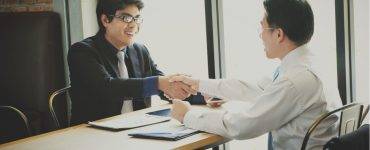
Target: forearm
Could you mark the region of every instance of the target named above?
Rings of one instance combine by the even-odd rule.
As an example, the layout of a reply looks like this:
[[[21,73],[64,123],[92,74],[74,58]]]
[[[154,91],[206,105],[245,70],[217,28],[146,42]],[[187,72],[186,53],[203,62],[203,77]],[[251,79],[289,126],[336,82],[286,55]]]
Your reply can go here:
[[[151,95],[155,95],[159,93],[157,86],[157,81],[156,77],[150,77],[146,78],[137,78],[123,79],[117,78],[97,79],[86,82],[84,87],[88,88],[91,91],[95,93],[101,93],[98,95],[106,95],[110,97],[125,98],[129,99],[138,98],[150,97]]]
[[[256,98],[261,92],[259,89],[252,85],[242,81],[233,79],[221,79],[217,80],[213,79],[208,79],[206,80],[200,80],[199,83],[199,92],[218,97],[223,99],[230,100],[251,100]]]
[[[231,103],[230,105],[235,104],[239,106],[230,106],[222,110],[220,110],[192,109],[185,114],[184,123],[188,127],[212,133],[215,133],[224,136],[237,139],[246,139],[255,137],[263,134],[269,131],[277,129],[302,113],[304,110],[302,102],[306,103],[310,103],[310,101],[318,99],[315,97],[307,96],[307,100],[297,95],[303,93],[297,91],[288,80],[287,82],[281,82],[266,89],[252,104],[248,103],[242,103],[242,109],[227,109],[230,108],[235,108],[240,107],[241,103]],[[212,125],[208,123],[212,121]]]
[[[240,140],[253,138],[263,134],[269,131],[273,124],[261,124],[268,121],[263,118],[258,117],[256,118],[246,116],[243,112],[235,112],[224,110],[211,110],[193,109],[186,113],[184,120],[184,125],[187,127],[203,131],[220,135],[227,138]]]

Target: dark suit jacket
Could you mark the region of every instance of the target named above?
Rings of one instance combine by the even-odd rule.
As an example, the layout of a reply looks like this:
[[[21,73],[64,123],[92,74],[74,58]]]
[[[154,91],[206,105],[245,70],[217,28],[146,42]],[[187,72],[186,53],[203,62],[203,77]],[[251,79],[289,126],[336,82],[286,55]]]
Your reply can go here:
[[[70,73],[71,86],[72,114],[72,124],[76,124],[83,123],[120,114],[124,98],[125,99],[133,99],[133,109],[137,110],[149,107],[151,106],[150,96],[156,93],[144,91],[144,84],[148,82],[149,78],[154,78],[151,76],[159,76],[163,74],[152,60],[146,47],[136,43],[127,47],[126,52],[127,55],[125,60],[130,79],[124,79],[118,78],[118,67],[117,69],[118,60],[116,54],[118,51],[105,39],[103,34],[99,33],[96,35],[76,43],[71,46],[68,55],[68,61]],[[160,93],[161,98],[164,99],[163,93]],[[199,94],[197,98],[199,103]]]

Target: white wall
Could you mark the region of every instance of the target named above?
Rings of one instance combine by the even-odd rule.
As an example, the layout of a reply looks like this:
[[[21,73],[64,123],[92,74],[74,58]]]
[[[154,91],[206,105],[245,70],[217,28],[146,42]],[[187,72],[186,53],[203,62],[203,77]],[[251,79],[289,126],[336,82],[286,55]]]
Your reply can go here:
[[[277,66],[277,61],[268,61],[265,56],[262,43],[259,37],[259,22],[263,16],[264,11],[262,1],[258,0],[248,0],[244,1],[236,0],[223,0],[223,8],[225,44],[225,56],[226,78],[235,78],[255,83],[263,76],[271,74]],[[262,150],[267,149],[267,134],[265,134],[256,138],[247,140],[234,140],[228,143],[231,150],[248,149]]]
[[[310,43],[309,42],[308,46],[314,54],[316,58],[313,62],[313,64],[322,81],[323,81],[326,98],[331,101],[341,101],[339,95],[337,73],[337,64],[336,41],[336,31],[335,8],[335,0],[309,0],[311,5],[314,13],[315,21],[315,31]]]
[[[98,26],[96,14],[96,10],[97,0],[81,0],[82,19],[83,33],[83,38],[86,38],[92,36],[96,34],[99,28]]]
[[[355,74],[356,82],[356,91],[355,100],[359,102],[367,103],[368,105],[370,99],[369,94],[370,93],[369,86],[369,59],[369,22],[369,0],[354,0],[354,22],[355,54],[355,62],[356,66],[355,70],[356,76]]]
[[[354,0],[354,22],[355,54],[355,92],[355,100],[360,103],[369,104],[370,97],[369,80],[370,75],[369,73],[370,69],[369,62],[369,47],[370,40],[369,37],[369,0]],[[369,122],[368,116],[365,122]]]
[[[140,32],[138,34],[137,41],[146,45],[149,49],[152,57],[162,71],[166,74],[184,73],[199,78],[208,78],[208,68],[206,40],[205,20],[204,1],[194,0],[186,0],[188,1],[180,0],[143,0],[145,6],[141,14],[144,20],[140,28]],[[159,97],[155,96],[152,97],[153,105],[160,104]]]
[[[208,76],[207,51],[205,21],[204,1],[192,0],[143,0],[145,5],[142,14],[144,21],[137,39],[141,43],[147,45],[154,60],[166,74],[181,73],[186,73],[199,78],[207,78]]]

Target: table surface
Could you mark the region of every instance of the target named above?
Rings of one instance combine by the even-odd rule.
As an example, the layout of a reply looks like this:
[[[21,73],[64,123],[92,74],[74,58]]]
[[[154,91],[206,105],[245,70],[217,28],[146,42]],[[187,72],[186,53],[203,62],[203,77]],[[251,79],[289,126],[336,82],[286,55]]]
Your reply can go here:
[[[116,131],[110,131],[93,128],[86,124],[83,124],[55,131],[27,138],[0,145],[0,150],[20,150],[24,149],[51,150],[80,149],[87,149],[91,150],[98,149],[108,149],[112,150],[119,149],[188,149],[209,148],[211,146],[215,146],[226,142],[229,140],[217,135],[208,133],[199,133],[177,141],[170,141],[146,139],[133,138],[127,135],[128,133],[139,130],[143,130],[153,128],[159,128],[162,126],[175,126],[181,124],[175,120],[170,120],[172,121],[152,125],[128,130]],[[172,106],[166,103],[165,105],[157,106],[108,118],[101,120],[106,120],[119,117],[130,117],[136,115],[141,115],[148,112],[169,108]],[[194,106],[197,107],[207,107],[205,106]]]

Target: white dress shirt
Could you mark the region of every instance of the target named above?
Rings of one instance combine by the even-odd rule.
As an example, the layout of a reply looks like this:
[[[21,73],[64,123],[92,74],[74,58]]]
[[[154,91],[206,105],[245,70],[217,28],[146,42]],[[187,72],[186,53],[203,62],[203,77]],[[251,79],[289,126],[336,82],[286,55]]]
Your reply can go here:
[[[300,149],[303,139],[310,125],[322,114],[334,109],[328,106],[340,107],[340,100],[335,100],[334,105],[330,102],[326,100],[321,80],[315,73],[311,67],[310,62],[310,52],[304,45],[292,51],[285,56],[282,61],[279,70],[279,75],[274,81],[270,80],[264,80],[257,86],[252,85],[247,82],[233,79],[204,80],[200,80],[199,87],[200,92],[215,96],[227,100],[240,100],[244,104],[243,109],[239,111],[224,109],[213,111],[202,109],[192,109],[185,115],[184,120],[185,126],[195,129],[217,134],[228,138],[237,139],[247,139],[259,136],[270,131],[272,132],[274,150],[296,150]],[[331,118],[323,122],[311,136],[306,149],[322,149],[322,146],[331,138],[337,134],[337,116],[332,116]]]

